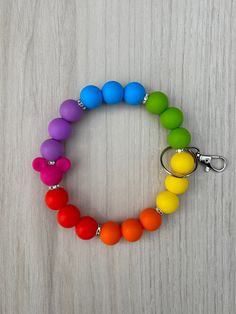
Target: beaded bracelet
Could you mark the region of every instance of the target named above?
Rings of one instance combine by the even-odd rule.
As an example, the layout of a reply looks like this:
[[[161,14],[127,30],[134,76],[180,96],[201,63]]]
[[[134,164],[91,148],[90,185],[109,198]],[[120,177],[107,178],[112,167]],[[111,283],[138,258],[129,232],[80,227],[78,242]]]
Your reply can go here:
[[[152,232],[158,229],[162,223],[162,215],[174,213],[179,206],[179,195],[185,193],[188,188],[189,183],[187,177],[195,171],[199,161],[205,166],[206,171],[213,170],[217,172],[223,171],[226,166],[226,158],[216,155],[202,155],[198,149],[194,147],[189,147],[191,140],[191,136],[189,132],[186,128],[181,127],[184,119],[182,111],[175,107],[168,107],[168,98],[163,92],[157,91],[147,94],[144,87],[139,82],[132,82],[128,84],[123,88],[121,84],[115,81],[109,81],[102,87],[102,91],[97,86],[89,85],[82,89],[79,100],[67,100],[62,103],[60,107],[60,118],[53,119],[48,126],[48,133],[51,138],[44,141],[41,145],[40,150],[42,157],[38,157],[33,160],[32,165],[34,170],[40,173],[41,181],[50,188],[45,196],[45,202],[48,207],[53,210],[58,210],[57,216],[57,220],[60,225],[65,228],[70,228],[75,227],[75,232],[80,239],[87,240],[99,235],[102,242],[107,245],[113,245],[120,241],[122,237],[129,242],[133,242],[140,239],[144,230]],[[72,130],[72,123],[79,121],[85,115],[85,111],[94,109],[101,106],[103,102],[108,105],[118,104],[123,101],[132,106],[144,104],[149,113],[160,116],[160,124],[169,130],[167,141],[169,145],[162,153],[160,157],[161,164],[168,174],[165,179],[165,186],[166,190],[159,193],[156,198],[156,206],[153,208],[146,208],[142,210],[138,218],[130,218],[125,220],[120,224],[113,221],[109,221],[99,225],[95,219],[89,216],[81,216],[81,212],[79,208],[74,205],[68,203],[69,198],[66,190],[59,186],[64,174],[70,169],[71,164],[69,159],[64,156],[64,148],[63,141],[70,137]],[[170,159],[169,167],[164,161],[164,155],[172,149],[176,150]],[[222,161],[222,167],[217,167],[213,163],[214,159]]]

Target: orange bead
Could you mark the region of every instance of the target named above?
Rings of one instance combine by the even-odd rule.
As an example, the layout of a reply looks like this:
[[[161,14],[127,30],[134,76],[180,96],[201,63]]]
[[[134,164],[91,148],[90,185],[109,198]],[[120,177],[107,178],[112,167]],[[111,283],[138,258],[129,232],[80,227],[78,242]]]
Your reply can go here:
[[[119,242],[120,239],[122,235],[120,225],[117,223],[112,221],[108,221],[102,225],[100,234],[100,238],[103,243],[107,245],[113,245]]]
[[[122,224],[121,228],[123,237],[124,237],[126,241],[133,242],[138,240],[141,238],[143,231],[143,229],[141,223],[140,224],[139,220],[130,218],[130,219],[125,220]]]
[[[140,214],[139,219],[141,223],[144,228],[145,229],[149,231],[154,231],[158,229],[161,226],[162,222],[162,216],[153,208],[147,208],[143,210],[142,211]]]

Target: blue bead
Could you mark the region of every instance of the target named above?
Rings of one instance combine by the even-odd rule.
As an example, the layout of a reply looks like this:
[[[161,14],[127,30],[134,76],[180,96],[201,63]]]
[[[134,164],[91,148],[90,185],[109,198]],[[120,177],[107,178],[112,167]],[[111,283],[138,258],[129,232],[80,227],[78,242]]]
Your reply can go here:
[[[106,104],[107,103],[109,105],[116,104],[122,101],[123,99],[123,95],[124,91],[122,86],[119,82],[113,81],[109,81],[105,83],[102,89],[103,98]]]
[[[81,90],[80,94],[80,98],[81,102],[85,105],[86,108],[90,109],[94,109],[98,107],[102,104],[103,99],[101,90],[97,87],[93,85],[88,85]]]
[[[131,82],[125,86],[124,93],[124,99],[127,104],[132,105],[138,105],[142,103],[144,99],[146,93],[145,89],[140,83],[136,82]]]

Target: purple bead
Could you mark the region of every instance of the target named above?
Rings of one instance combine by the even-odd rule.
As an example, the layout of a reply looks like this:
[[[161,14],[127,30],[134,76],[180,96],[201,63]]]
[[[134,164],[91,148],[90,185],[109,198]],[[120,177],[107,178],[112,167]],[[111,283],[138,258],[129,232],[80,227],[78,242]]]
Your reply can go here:
[[[60,107],[60,114],[62,118],[70,122],[76,122],[80,120],[83,116],[84,114],[84,110],[79,106],[77,101],[76,100],[68,99],[63,102]]]
[[[41,154],[44,158],[48,160],[55,161],[61,157],[64,153],[64,145],[60,142],[57,141],[53,139],[47,139],[41,144],[40,149]]]
[[[65,120],[61,118],[56,118],[51,121],[48,126],[48,132],[51,137],[59,141],[67,139],[71,134],[72,130],[72,127],[70,123]]]

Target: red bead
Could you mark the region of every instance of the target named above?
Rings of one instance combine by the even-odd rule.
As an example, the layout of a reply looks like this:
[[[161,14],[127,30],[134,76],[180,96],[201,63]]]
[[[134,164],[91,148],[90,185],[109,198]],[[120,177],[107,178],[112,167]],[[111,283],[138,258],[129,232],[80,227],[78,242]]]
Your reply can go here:
[[[89,216],[85,216],[81,218],[76,226],[76,233],[78,236],[79,237],[84,240],[88,240],[94,237],[96,234],[98,226],[98,224],[96,221],[96,220]]]
[[[68,193],[62,188],[55,188],[57,189],[49,190],[45,195],[45,202],[47,206],[51,209],[56,210],[58,210],[66,206],[66,205],[68,201]]]
[[[62,227],[67,228],[71,228],[75,226],[78,222],[80,218],[80,211],[76,206],[72,205],[68,205],[58,211],[57,218],[58,222]]]

